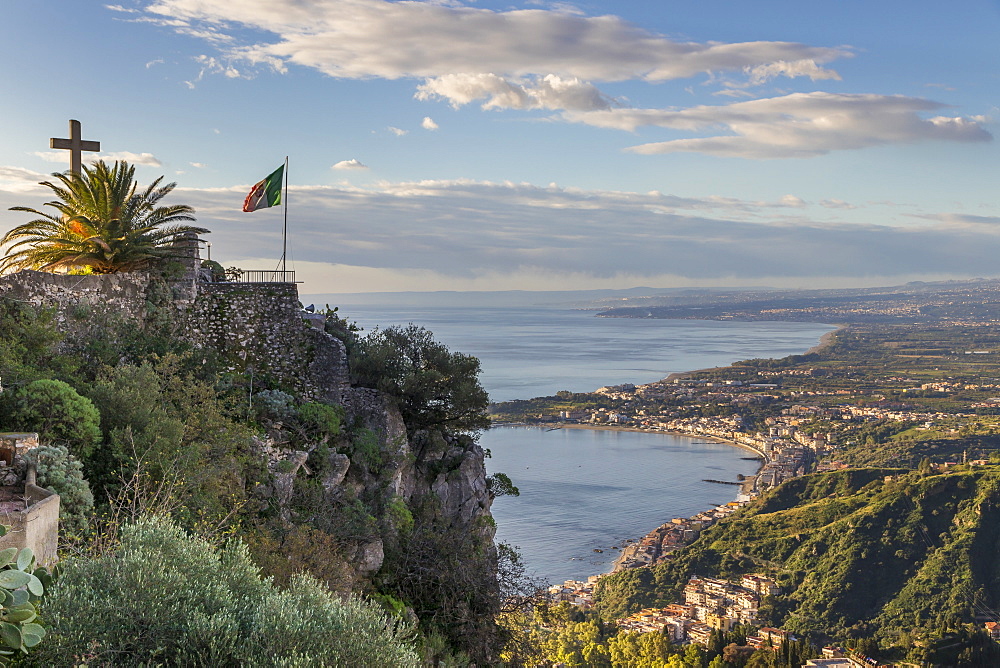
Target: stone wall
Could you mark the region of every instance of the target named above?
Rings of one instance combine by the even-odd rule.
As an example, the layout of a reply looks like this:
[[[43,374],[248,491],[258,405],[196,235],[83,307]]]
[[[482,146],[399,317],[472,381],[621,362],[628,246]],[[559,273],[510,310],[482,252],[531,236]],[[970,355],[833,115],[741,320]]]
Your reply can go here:
[[[261,378],[270,378],[291,386],[308,399],[339,404],[348,385],[348,373],[346,351],[341,341],[310,325],[304,320],[295,284],[287,283],[259,284],[247,283],[199,284],[199,295],[184,314],[184,326],[180,335],[197,347],[211,348],[221,354],[231,370],[251,372]]]
[[[180,251],[188,256],[177,260],[182,269],[175,278],[167,281],[179,337],[200,348],[211,348],[220,353],[231,370],[251,372],[262,379],[292,388],[310,400],[339,403],[349,384],[346,351],[341,341],[310,325],[300,307],[296,285],[291,283],[210,283],[197,281],[197,239],[192,237]],[[144,272],[103,275],[74,276],[27,270],[0,277],[0,296],[38,307],[55,308],[57,327],[72,338],[85,339],[91,328],[100,327],[108,318],[94,318],[98,314],[135,322],[141,329],[146,323],[154,281]]]
[[[26,270],[0,277],[0,298],[7,298],[36,307],[55,309],[56,324],[60,330],[81,336],[85,335],[91,315],[95,313],[121,315],[127,318],[138,319],[145,313],[149,276],[144,273],[131,273],[107,275],[68,275]]]

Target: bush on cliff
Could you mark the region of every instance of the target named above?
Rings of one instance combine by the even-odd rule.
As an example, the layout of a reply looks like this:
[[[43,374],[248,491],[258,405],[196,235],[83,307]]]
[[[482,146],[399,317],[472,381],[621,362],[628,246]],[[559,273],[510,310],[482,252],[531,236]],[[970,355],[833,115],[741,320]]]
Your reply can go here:
[[[220,548],[188,535],[166,519],[146,518],[125,529],[121,545],[111,553],[92,559],[78,559],[66,563],[43,608],[50,634],[34,660],[40,665],[117,665],[214,666],[233,665],[258,666],[418,666],[418,659],[408,643],[408,629],[395,618],[388,617],[372,605],[353,599],[342,600],[309,576],[295,576],[287,590],[280,590],[254,566],[243,543],[232,542]]]
[[[70,385],[60,380],[39,379],[6,394],[2,403],[3,416],[2,421],[5,427],[12,430],[37,432],[44,441],[67,445],[74,454],[82,459],[88,457],[101,437],[99,412],[90,400],[82,396]]]
[[[478,381],[480,362],[475,356],[450,352],[446,346],[434,340],[432,333],[424,328],[411,324],[406,327],[391,327],[373,332],[359,340],[351,360],[351,374],[357,384],[380,390],[396,402],[409,430],[441,428],[453,433],[471,433],[487,428],[490,423],[485,411],[489,401],[487,394]]]

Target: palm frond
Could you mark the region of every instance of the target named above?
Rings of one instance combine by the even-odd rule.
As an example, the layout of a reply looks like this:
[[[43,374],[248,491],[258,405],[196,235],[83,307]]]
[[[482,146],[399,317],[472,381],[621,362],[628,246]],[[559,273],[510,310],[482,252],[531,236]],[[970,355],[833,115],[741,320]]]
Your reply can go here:
[[[170,256],[177,251],[171,246],[186,232],[207,233],[208,229],[180,223],[195,222],[194,211],[189,205],[157,206],[176,187],[175,183],[161,184],[164,177],[160,176],[144,189],[140,189],[134,178],[135,168],[122,160],[111,165],[100,161],[91,166],[84,166],[81,174],[53,173],[53,180],[42,182],[57,198],[43,205],[56,213],[12,206],[10,210],[40,216],[9,231],[0,240],[0,244],[8,245],[7,255],[0,262],[0,271],[30,268],[51,269],[88,266],[101,273],[113,273],[141,268],[157,258]]]

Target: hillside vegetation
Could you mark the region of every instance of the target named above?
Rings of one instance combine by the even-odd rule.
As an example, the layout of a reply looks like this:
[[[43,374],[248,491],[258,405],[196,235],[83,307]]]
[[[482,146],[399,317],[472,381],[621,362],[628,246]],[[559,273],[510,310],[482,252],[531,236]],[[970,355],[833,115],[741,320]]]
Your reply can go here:
[[[899,632],[931,627],[955,618],[966,623],[1000,606],[1000,566],[996,559],[1000,545],[1000,467],[989,466],[938,474],[887,469],[859,469],[811,475],[789,481],[740,514],[708,530],[674,560],[654,568],[627,571],[601,581],[598,596],[600,611],[609,619],[646,605],[676,601],[685,582],[693,575],[733,576],[753,571],[774,574],[784,591],[780,596],[764,600],[762,624],[775,624],[795,633],[827,638],[876,637],[885,646],[901,641]]]
[[[363,336],[331,311],[320,324],[332,350],[347,348],[352,382],[342,405],[303,394],[295,383],[298,368],[281,375],[260,373],[226,350],[193,346],[182,337],[183,312],[172,302],[163,280],[154,274],[147,291],[145,312],[135,320],[81,305],[58,310],[0,297],[0,431],[39,432],[44,446],[37,452],[39,480],[62,496],[60,551],[65,578],[56,581],[42,614],[49,631],[38,665],[72,665],[84,657],[93,665],[144,665],[153,657],[164,665],[231,665],[229,660],[191,659],[204,646],[227,657],[267,657],[277,665],[355,665],[358,653],[374,658],[373,645],[396,658],[377,665],[411,665],[418,662],[489,662],[504,640],[493,619],[503,604],[503,587],[521,576],[515,553],[493,545],[492,496],[508,492],[486,475],[476,433],[488,425],[485,394],[478,382],[478,359],[450,351],[423,328],[388,328]],[[176,549],[192,558],[173,570],[135,553],[123,536],[150,517],[161,521]],[[261,581],[253,603],[235,583],[229,592],[208,571],[238,553],[239,567]],[[289,625],[282,632],[249,608],[267,605]],[[243,646],[232,640],[253,627],[253,633],[286,635]],[[197,629],[171,612],[182,608],[199,619]],[[309,329],[294,310],[284,329]],[[145,630],[142,638],[127,644],[133,621]],[[212,551],[229,538],[242,546]],[[117,616],[100,613],[100,606],[127,611]],[[324,635],[345,634],[338,645]],[[508,581],[498,581],[498,562]]]

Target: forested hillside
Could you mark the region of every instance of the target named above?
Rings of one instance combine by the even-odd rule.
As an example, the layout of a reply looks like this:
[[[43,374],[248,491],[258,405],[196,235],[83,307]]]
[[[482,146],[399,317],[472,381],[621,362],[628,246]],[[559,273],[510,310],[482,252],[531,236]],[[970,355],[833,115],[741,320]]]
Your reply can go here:
[[[914,634],[935,634],[952,621],[974,622],[1000,608],[1000,467],[994,465],[936,473],[929,470],[857,469],[806,476],[784,483],[742,513],[711,528],[672,561],[649,569],[630,570],[602,580],[598,592],[599,607],[604,618],[611,619],[642,606],[676,601],[684,584],[693,574],[729,577],[747,573],[770,573],[782,587],[782,594],[765,599],[760,621],[821,640],[874,637],[884,646],[910,647]]]

